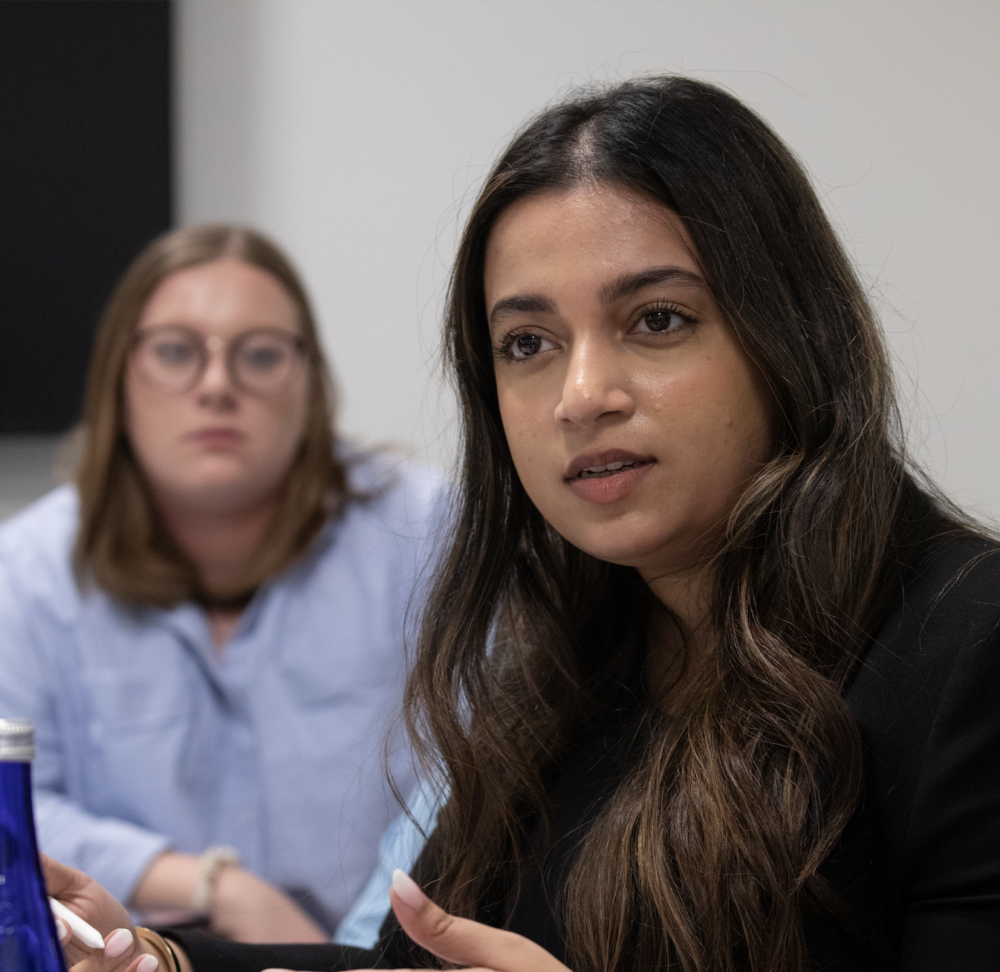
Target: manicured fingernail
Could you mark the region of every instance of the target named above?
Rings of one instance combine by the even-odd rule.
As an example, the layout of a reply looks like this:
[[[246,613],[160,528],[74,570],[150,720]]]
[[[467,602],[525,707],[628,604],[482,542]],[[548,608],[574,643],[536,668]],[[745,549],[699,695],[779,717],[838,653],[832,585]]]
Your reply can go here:
[[[154,972],[158,967],[158,961],[156,957],[150,954],[145,954],[139,961],[136,967],[136,972]]]
[[[105,941],[104,951],[106,956],[113,959],[122,956],[131,948],[133,941],[133,937],[131,933],[128,929],[120,928],[112,932]]]
[[[400,869],[394,869],[392,877],[392,888],[405,904],[414,909],[420,909],[426,900],[422,891],[409,875]]]
[[[65,942],[69,936],[69,928],[59,919],[55,919],[55,925],[58,938],[61,943]]]

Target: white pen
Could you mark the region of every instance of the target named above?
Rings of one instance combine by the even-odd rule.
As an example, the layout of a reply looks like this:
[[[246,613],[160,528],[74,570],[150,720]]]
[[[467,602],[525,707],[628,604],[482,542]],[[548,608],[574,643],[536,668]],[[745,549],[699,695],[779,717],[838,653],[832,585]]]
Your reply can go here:
[[[104,949],[104,941],[99,932],[88,923],[56,899],[49,897],[50,906],[54,915],[66,923],[72,933],[82,942],[90,948],[99,949]]]

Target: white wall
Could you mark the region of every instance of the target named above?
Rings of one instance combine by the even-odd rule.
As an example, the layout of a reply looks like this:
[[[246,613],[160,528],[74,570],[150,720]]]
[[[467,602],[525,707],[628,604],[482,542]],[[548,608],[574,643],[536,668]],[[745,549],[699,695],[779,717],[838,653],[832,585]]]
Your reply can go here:
[[[916,453],[960,500],[981,512],[1000,516],[1000,402],[997,270],[1000,265],[1000,130],[1000,3],[924,0],[425,0],[179,0],[179,217],[186,222],[218,218],[251,221],[275,236],[296,258],[311,285],[342,392],[342,427],[367,441],[395,440],[442,462],[449,457],[452,408],[434,373],[441,299],[457,228],[495,153],[534,109],[581,81],[625,79],[639,73],[680,71],[724,85],[763,114],[808,164],[822,196],[879,303],[897,362]]]

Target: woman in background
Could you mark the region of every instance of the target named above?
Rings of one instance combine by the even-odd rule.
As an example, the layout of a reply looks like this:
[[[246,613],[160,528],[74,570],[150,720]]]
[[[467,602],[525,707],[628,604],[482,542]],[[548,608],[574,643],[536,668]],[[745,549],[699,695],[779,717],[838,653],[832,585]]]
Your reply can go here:
[[[404,616],[428,554],[443,488],[436,474],[389,457],[353,455],[333,440],[327,372],[306,293],[286,257],[259,233],[227,225],[176,230],[155,240],[133,263],[111,298],[96,338],[86,397],[82,452],[75,485],[59,488],[0,529],[0,713],[30,717],[37,729],[36,804],[42,849],[85,869],[138,911],[207,910],[214,933],[246,941],[323,941],[343,915],[374,865],[378,836],[397,811],[382,766],[384,732],[399,706],[403,677]],[[409,749],[395,738],[389,748],[389,766],[403,787],[412,779]]]
[[[868,301],[799,164],[759,117],[721,90],[689,79],[660,77],[576,98],[543,112],[501,156],[476,204],[460,246],[452,283],[447,344],[464,410],[464,457],[457,531],[428,606],[408,695],[409,723],[433,781],[450,793],[412,873],[393,875],[392,910],[375,951],[325,946],[242,947],[180,930],[169,934],[182,969],[252,972],[272,965],[298,969],[456,965],[514,972],[649,970],[736,972],[993,970],[1000,948],[1000,549],[907,469],[883,342]],[[110,932],[113,904],[80,874],[53,867],[50,888]],[[113,957],[68,944],[82,971],[145,970],[130,938]],[[173,963],[165,942],[150,938],[148,951]]]

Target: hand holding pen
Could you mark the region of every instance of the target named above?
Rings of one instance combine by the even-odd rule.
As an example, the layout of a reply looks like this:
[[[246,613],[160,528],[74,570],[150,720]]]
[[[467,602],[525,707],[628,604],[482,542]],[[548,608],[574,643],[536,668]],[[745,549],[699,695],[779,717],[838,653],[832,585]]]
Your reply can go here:
[[[98,931],[55,898],[49,897],[49,904],[57,923],[57,930],[61,941],[65,941],[71,934],[76,936],[82,943],[93,949],[104,949],[106,944]]]
[[[174,972],[144,946],[125,908],[102,888],[83,873],[40,855],[57,929],[69,966],[78,972]],[[110,929],[106,937],[101,934],[101,929]]]

